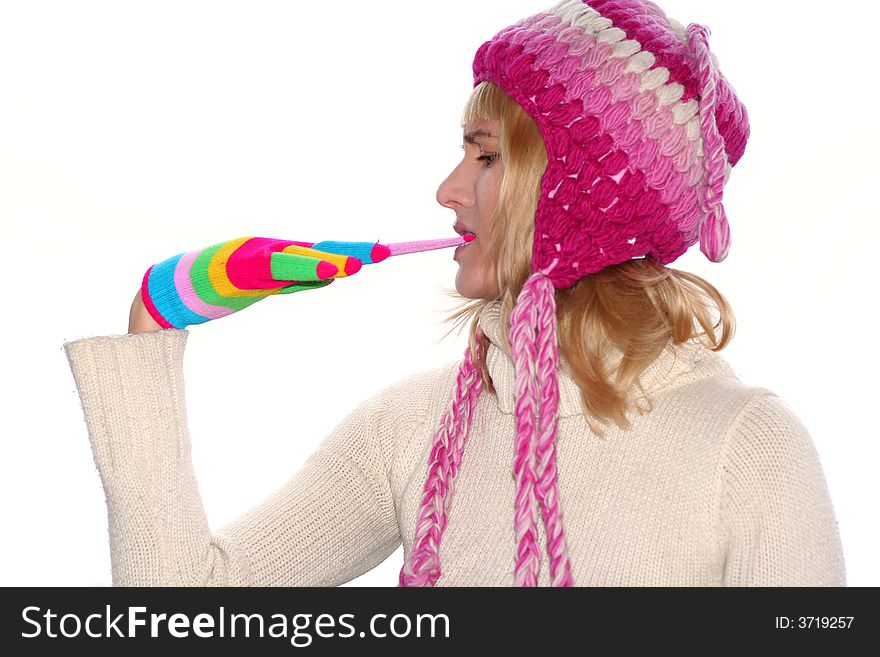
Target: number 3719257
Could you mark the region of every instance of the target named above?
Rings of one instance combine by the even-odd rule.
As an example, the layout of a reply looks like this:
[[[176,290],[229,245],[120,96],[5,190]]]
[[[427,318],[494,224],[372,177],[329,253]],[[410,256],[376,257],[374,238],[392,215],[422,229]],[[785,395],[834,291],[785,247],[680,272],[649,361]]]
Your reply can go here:
[[[825,616],[801,616],[797,617],[777,616],[775,619],[775,629],[848,629],[851,627],[854,617],[848,616],[827,617]]]

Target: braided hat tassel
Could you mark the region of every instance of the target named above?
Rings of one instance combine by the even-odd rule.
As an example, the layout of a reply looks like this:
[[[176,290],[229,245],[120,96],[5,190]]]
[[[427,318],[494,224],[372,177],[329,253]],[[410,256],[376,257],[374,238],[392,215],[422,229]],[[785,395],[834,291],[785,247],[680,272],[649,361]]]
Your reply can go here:
[[[515,524],[517,547],[515,579],[516,586],[537,586],[540,560],[537,538],[535,502],[540,502],[546,533],[553,586],[574,586],[565,540],[558,492],[555,442],[557,433],[559,396],[558,381],[558,362],[554,286],[545,272],[533,273],[523,286],[511,315],[511,339],[516,376],[515,380],[516,454],[514,470],[517,482]]]
[[[516,548],[515,585],[521,587],[535,587],[537,583],[541,560],[537,543],[537,530],[535,481],[536,483],[534,444],[538,411],[535,341],[535,327],[537,320],[537,306],[534,300],[534,280],[530,278],[523,286],[511,315],[510,339],[515,369],[515,421],[516,427],[514,473],[516,480],[515,509],[515,530]]]
[[[712,67],[708,39],[711,32],[708,27],[691,23],[687,28],[690,47],[693,51],[697,62],[700,88],[699,111],[704,153],[703,165],[706,175],[706,182],[699,189],[703,209],[707,215],[700,230],[700,249],[713,263],[722,261],[728,256],[731,240],[730,229],[722,202],[723,188],[725,181],[725,170],[728,164],[724,140],[719,132],[716,121],[716,92],[719,73]]]
[[[541,504],[547,536],[552,586],[573,586],[573,578],[564,535],[558,491],[556,460],[556,443],[559,401],[557,331],[555,292],[554,286],[547,276],[540,274],[533,277],[535,289],[535,298],[538,311],[538,329],[536,342],[538,359],[537,373],[539,382],[539,412],[540,423],[535,452],[537,481],[536,488],[538,498]]]
[[[454,490],[454,480],[461,463],[464,447],[469,434],[475,407],[483,389],[483,384],[479,371],[474,364],[470,348],[467,348],[456,378],[455,393],[441,419],[430,454],[428,475],[424,488],[424,493],[411,554],[399,573],[399,586],[434,586],[441,575],[439,553],[440,540],[446,527],[448,510]],[[482,331],[477,330],[477,350],[482,350],[483,338]]]

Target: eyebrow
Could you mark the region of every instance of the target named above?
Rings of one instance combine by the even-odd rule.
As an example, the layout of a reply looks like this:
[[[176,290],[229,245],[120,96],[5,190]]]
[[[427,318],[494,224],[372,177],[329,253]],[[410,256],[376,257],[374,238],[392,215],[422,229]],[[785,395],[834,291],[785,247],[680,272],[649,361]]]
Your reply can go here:
[[[463,138],[465,142],[470,143],[476,143],[476,138],[484,138],[497,139],[497,136],[492,134],[484,129],[477,129],[465,134]]]

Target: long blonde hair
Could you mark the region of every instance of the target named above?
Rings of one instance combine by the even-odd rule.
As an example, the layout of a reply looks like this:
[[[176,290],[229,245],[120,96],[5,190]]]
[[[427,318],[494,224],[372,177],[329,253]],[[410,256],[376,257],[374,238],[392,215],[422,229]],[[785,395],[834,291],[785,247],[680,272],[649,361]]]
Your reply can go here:
[[[692,273],[671,268],[646,257],[613,265],[583,278],[570,288],[556,291],[559,350],[581,390],[582,405],[590,427],[599,437],[605,434],[596,421],[606,424],[611,420],[624,429],[631,427],[626,414],[634,403],[629,393],[641,374],[671,342],[677,345],[694,338],[716,352],[724,348],[733,337],[736,322],[728,301],[711,283]],[[497,206],[490,220],[488,263],[494,263],[499,295],[494,299],[467,299],[451,288],[445,292],[460,304],[443,322],[461,326],[470,320],[469,343],[474,362],[487,389],[494,392],[485,359],[486,345],[477,350],[476,334],[480,312],[488,303],[501,300],[501,327],[509,327],[511,313],[521,289],[530,274],[535,213],[540,195],[540,182],[547,165],[546,148],[536,123],[499,86],[485,80],[475,87],[463,111],[462,127],[474,120],[500,120],[501,127],[499,142],[504,172]],[[602,363],[610,345],[622,353],[613,379]],[[504,351],[512,353],[506,329],[502,331]],[[713,309],[718,311],[718,320],[713,322]]]

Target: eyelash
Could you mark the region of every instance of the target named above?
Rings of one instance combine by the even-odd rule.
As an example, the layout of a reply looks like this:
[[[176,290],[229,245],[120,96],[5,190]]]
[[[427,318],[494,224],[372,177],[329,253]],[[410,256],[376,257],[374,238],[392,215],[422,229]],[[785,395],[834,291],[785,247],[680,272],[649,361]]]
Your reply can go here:
[[[476,160],[485,162],[487,168],[496,161],[501,154],[493,153],[491,154],[481,154]],[[466,150],[466,146],[461,145],[462,150]]]

